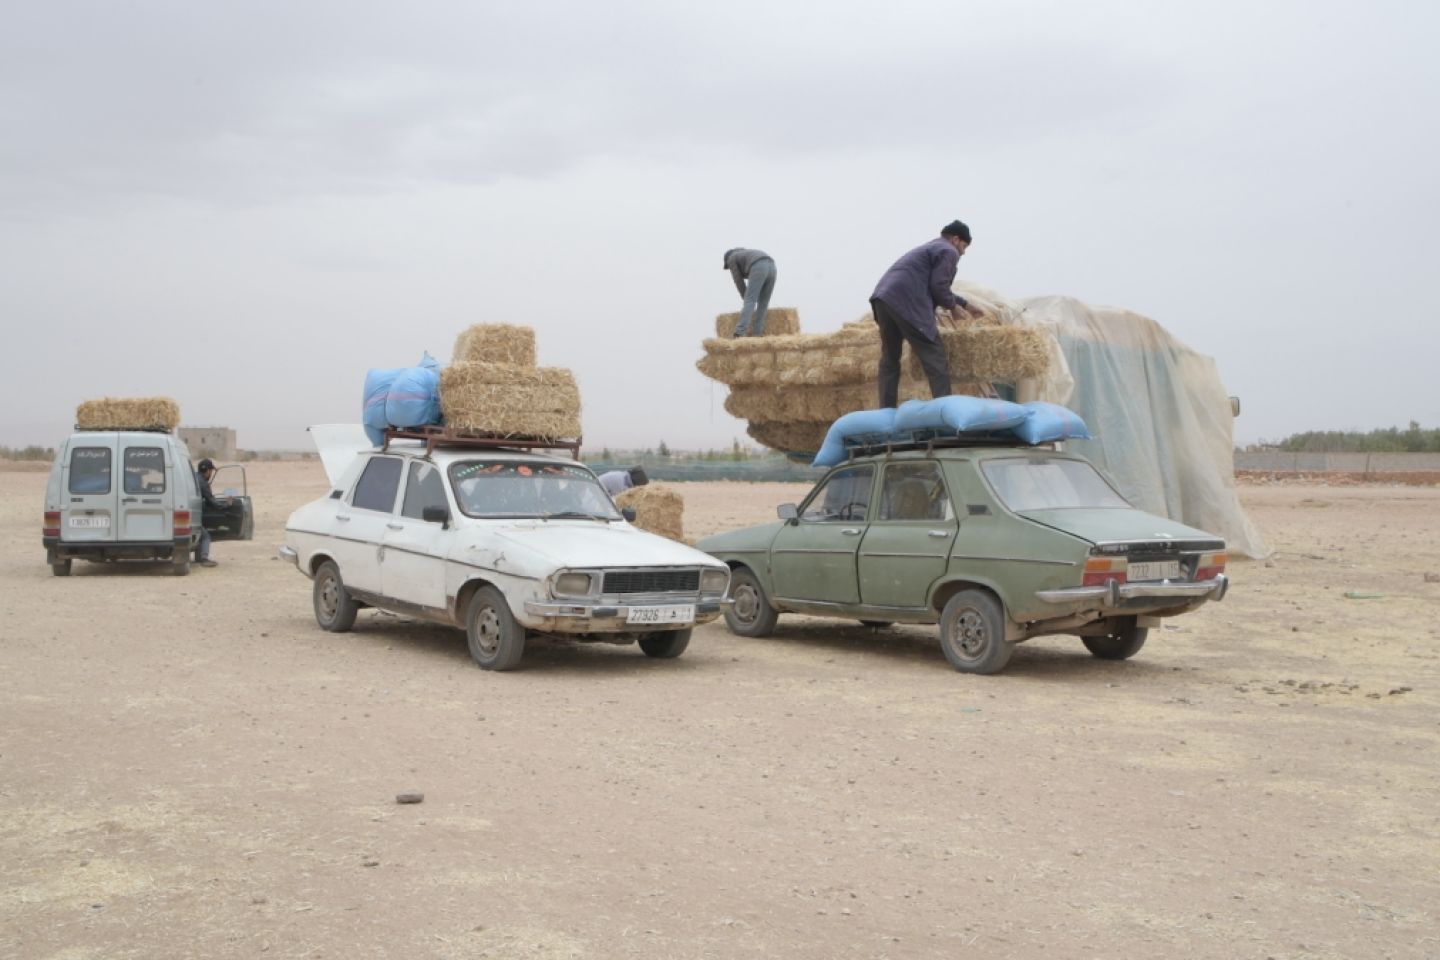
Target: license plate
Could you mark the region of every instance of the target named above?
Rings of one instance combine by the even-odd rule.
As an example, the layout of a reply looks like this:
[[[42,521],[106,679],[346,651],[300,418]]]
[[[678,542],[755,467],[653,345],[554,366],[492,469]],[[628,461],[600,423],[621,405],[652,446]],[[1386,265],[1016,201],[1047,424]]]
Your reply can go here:
[[[110,517],[104,515],[100,516],[70,516],[68,525],[72,528],[108,528],[110,525]]]
[[[1127,580],[1132,581],[1144,581],[1178,579],[1180,574],[1178,561],[1129,563],[1127,571]]]
[[[627,609],[627,622],[634,624],[661,624],[694,622],[695,616],[695,604],[680,604],[678,605],[634,606]]]

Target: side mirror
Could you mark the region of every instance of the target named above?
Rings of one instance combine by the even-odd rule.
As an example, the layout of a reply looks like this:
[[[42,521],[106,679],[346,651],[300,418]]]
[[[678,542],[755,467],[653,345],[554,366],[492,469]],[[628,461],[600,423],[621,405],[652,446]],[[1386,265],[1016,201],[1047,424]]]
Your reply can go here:
[[[777,518],[787,521],[792,521],[798,519],[798,509],[795,503],[782,503],[777,508]]]
[[[621,508],[621,516],[628,522],[634,523],[638,515],[635,509],[636,508],[627,506],[628,507]]]
[[[425,522],[447,524],[450,517],[449,509],[445,506],[432,505],[423,507],[422,512],[422,520]]]

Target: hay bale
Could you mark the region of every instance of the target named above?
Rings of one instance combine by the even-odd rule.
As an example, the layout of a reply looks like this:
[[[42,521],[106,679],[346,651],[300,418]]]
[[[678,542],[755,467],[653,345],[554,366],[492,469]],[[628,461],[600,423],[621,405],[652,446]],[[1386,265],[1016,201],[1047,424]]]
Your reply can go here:
[[[487,363],[508,364],[533,368],[536,364],[535,332],[531,327],[505,324],[475,324],[462,331],[455,343],[452,359],[454,363]]]
[[[158,429],[173,431],[180,423],[179,403],[167,397],[125,398],[107,398],[85,401],[78,405],[76,412],[76,425],[78,429],[93,430]]]
[[[684,499],[682,495],[672,488],[663,484],[649,484],[628,489],[616,496],[616,504],[621,507],[633,507],[637,513],[634,524],[642,529],[679,542],[684,542],[683,527]]]
[[[534,437],[548,439],[569,439],[581,435],[579,391],[571,370],[563,368],[540,368],[509,364],[471,362],[454,364],[441,371],[439,390],[442,414],[446,423],[457,428],[504,437]]]
[[[997,325],[974,326],[960,329],[940,328],[941,341],[946,350],[951,378],[994,382],[1014,382],[1022,379],[1043,376],[1049,368],[1049,333],[1035,326]],[[918,359],[912,354],[906,362],[907,375],[918,378],[923,375]]]
[[[799,334],[800,328],[797,309],[789,307],[770,307],[767,311],[765,330],[763,336],[767,337]],[[740,312],[719,314],[716,318],[716,338],[731,339],[739,322]]]
[[[876,407],[879,401],[876,382],[836,386],[755,387],[733,388],[724,403],[724,409],[734,417],[751,421],[797,422],[808,421],[832,421],[847,413]],[[901,376],[898,394],[899,401],[931,398],[927,381]],[[970,382],[956,382],[951,385],[954,393],[980,396],[983,392],[978,384]]]
[[[759,421],[749,423],[746,429],[748,435],[762,445],[788,455],[801,455],[797,458],[807,463],[822,444],[832,421],[812,422]]]

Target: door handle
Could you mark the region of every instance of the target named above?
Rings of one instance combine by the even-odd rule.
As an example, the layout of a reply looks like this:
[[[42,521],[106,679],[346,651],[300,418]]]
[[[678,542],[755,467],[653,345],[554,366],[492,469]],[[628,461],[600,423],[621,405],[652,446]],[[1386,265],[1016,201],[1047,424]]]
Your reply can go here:
[[[860,535],[862,531],[857,528],[845,528],[841,531],[843,535],[850,536],[856,536]]]
[[[351,517],[348,515],[343,515],[337,514],[335,518],[339,521],[343,521],[347,522],[351,520]]]
[[[950,532],[943,530],[928,530],[928,536],[932,538],[944,538],[950,536]]]
[[[403,525],[399,523],[390,522],[386,524],[387,529],[395,530],[399,530],[403,529]]]

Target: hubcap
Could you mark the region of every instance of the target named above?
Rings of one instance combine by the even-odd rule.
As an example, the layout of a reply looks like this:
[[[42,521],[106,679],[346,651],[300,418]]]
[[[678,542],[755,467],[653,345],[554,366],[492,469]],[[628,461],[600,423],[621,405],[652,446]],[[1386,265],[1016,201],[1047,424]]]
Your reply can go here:
[[[951,635],[952,645],[960,655],[968,659],[976,658],[983,652],[989,640],[983,619],[976,610],[964,610],[956,619]]]
[[[734,602],[733,610],[737,619],[746,623],[752,622],[757,617],[759,601],[758,594],[754,587],[748,584],[743,584],[736,589],[732,598]]]
[[[494,608],[487,606],[478,612],[475,622],[475,630],[477,645],[487,656],[495,654],[498,650],[500,642],[501,627],[498,615]]]
[[[320,592],[320,600],[321,612],[327,620],[335,618],[338,607],[338,586],[334,577],[327,575],[322,582]]]

